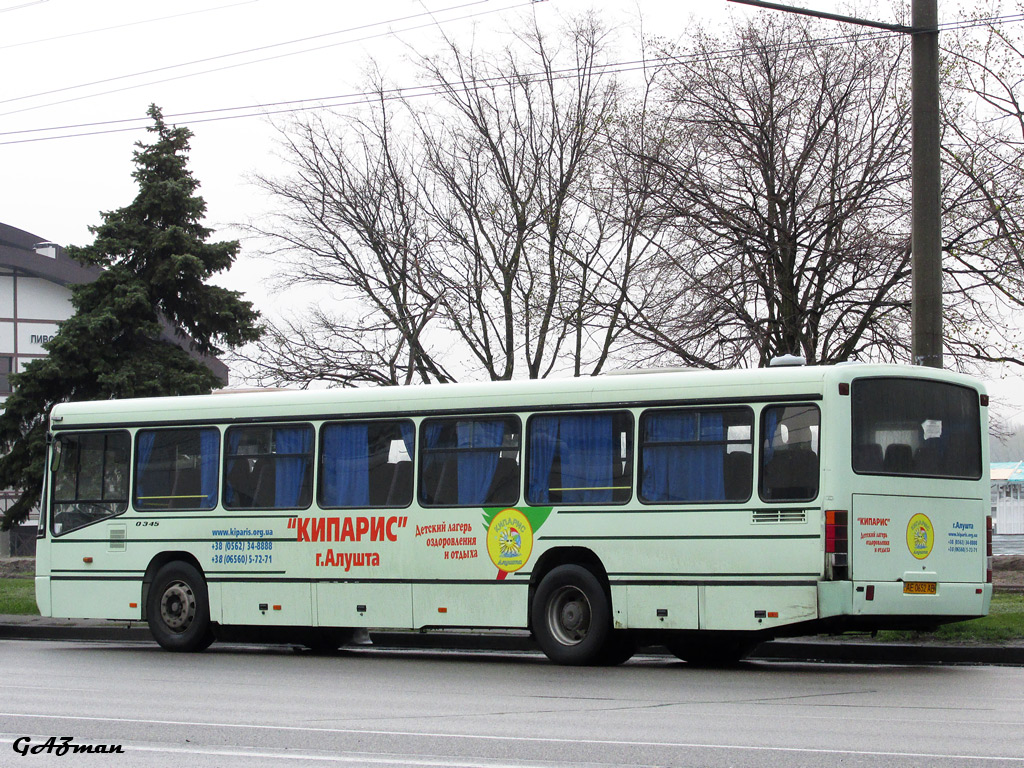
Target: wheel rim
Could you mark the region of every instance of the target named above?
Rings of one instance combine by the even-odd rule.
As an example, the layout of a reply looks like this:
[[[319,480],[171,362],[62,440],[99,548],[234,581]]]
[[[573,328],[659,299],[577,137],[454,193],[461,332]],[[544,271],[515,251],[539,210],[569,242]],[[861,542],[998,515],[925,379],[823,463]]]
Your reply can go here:
[[[187,630],[195,618],[197,610],[197,603],[195,595],[189,584],[180,580],[173,582],[167,586],[161,598],[160,611],[162,621],[169,629],[175,632],[183,632]]]
[[[585,640],[590,630],[592,619],[592,608],[587,596],[578,588],[571,586],[563,586],[552,595],[547,606],[547,622],[553,636],[560,644],[568,646],[577,645]]]

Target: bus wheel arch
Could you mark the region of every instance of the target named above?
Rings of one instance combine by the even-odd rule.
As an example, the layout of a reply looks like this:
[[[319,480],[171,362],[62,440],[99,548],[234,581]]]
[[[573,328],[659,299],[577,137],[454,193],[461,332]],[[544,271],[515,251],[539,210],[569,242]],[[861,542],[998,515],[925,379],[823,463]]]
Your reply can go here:
[[[205,576],[196,559],[187,553],[165,553],[151,561],[144,580],[144,599],[145,615],[154,638],[166,650],[188,652],[200,651],[209,646],[214,638],[210,613],[209,595]]]
[[[610,604],[611,595],[607,572],[599,557],[592,550],[582,547],[559,547],[548,550],[540,557],[531,572],[530,577],[528,601],[531,605],[539,585],[545,576],[556,567],[563,565],[578,565],[590,570],[602,585],[606,592]],[[532,631],[532,615],[529,619],[529,627]]]
[[[626,633],[614,631],[611,593],[606,571],[600,560],[592,551],[582,548],[562,548],[547,552],[538,562],[531,575],[529,602],[529,624],[535,638],[547,656],[557,663],[571,665],[619,664],[629,658],[634,647]]]

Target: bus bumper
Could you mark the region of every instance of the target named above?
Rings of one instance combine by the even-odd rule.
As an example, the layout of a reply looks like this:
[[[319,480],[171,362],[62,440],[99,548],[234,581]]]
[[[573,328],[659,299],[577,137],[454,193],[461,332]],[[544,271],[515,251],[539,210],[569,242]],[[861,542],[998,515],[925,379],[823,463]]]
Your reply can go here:
[[[992,585],[987,583],[967,583],[937,582],[934,594],[921,594],[907,591],[903,582],[840,582],[819,582],[819,601],[820,619],[845,616],[880,619],[879,626],[898,623],[899,617],[912,618],[917,624],[922,620],[933,620],[938,623],[982,617],[988,614],[992,595]]]
[[[49,576],[35,576],[35,596],[38,609],[41,616],[46,617],[52,616],[50,585],[50,580]]]

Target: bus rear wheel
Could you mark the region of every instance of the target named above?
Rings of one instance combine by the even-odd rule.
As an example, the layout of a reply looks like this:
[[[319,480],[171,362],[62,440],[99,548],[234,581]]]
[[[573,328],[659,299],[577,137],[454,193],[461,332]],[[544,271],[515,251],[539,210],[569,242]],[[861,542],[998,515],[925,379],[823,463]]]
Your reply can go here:
[[[155,640],[166,650],[184,652],[202,651],[213,642],[214,637],[210,620],[208,593],[205,581],[199,571],[189,563],[173,562],[161,567],[150,586],[147,602],[147,621]]]
[[[563,565],[555,568],[542,579],[532,602],[532,624],[537,641],[544,653],[555,663],[567,665],[587,665],[600,664],[605,661],[607,645],[611,640],[611,610],[609,601],[601,584],[591,571],[579,565]]]

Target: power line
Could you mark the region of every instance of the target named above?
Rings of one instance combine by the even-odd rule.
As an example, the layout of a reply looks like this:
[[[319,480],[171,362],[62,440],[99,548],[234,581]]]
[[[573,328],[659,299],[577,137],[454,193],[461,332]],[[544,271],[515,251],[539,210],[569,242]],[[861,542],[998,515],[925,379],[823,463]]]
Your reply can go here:
[[[30,2],[26,2],[19,5],[0,8],[0,13],[17,10],[36,5],[41,4],[49,0],[33,0]]]
[[[453,84],[440,83],[308,98],[278,102],[182,112],[165,116],[165,120],[172,121],[182,118],[190,125],[314,110],[358,106],[377,102],[440,95],[459,84],[466,93],[512,82],[513,78],[501,75]],[[621,74],[638,71],[656,66],[678,66],[701,59],[723,61],[745,55],[746,48],[722,49],[712,55],[693,53],[686,56],[665,56],[597,65],[590,68],[605,74]],[[131,123],[135,125],[86,132],[0,141],[1,145],[84,137],[140,130],[146,125],[138,125],[149,118],[140,117],[78,124],[0,132],[2,136],[109,126]],[[864,32],[798,41],[778,46],[780,52],[848,44],[852,40],[858,41],[893,37],[897,33],[881,32]],[[1014,23],[1024,21],[1024,13],[978,20],[968,20],[941,25],[943,29],[968,28],[997,22]],[[579,75],[583,68],[570,67],[546,72],[525,73],[514,79],[549,77],[554,80],[565,80]],[[238,112],[242,114],[222,115],[225,112]]]
[[[274,43],[224,54],[217,55],[195,60],[102,79],[1,100],[0,105],[103,84],[185,67],[263,51],[357,31],[387,24],[398,23],[430,15],[428,11],[402,17],[371,23],[282,42]],[[438,12],[445,12],[489,2],[491,0],[474,0],[470,2],[442,9]],[[34,109],[66,102],[53,102],[55,103],[29,108]],[[269,60],[279,57],[270,57],[247,63]],[[339,45],[357,41],[344,41],[333,45]],[[299,51],[284,55],[292,55],[309,51]],[[14,111],[1,114],[14,114]]]
[[[75,102],[140,88],[213,73],[302,54],[379,38],[395,36],[404,33],[437,26],[437,22],[432,21],[426,23],[405,28],[400,30],[383,32],[354,39],[301,50],[289,52],[253,60],[152,81],[66,99],[0,113],[0,117],[23,113],[28,111]],[[445,23],[465,20],[495,13],[499,13],[532,4],[535,0],[525,0],[517,4],[469,14],[459,17],[446,19]],[[489,0],[479,0],[479,2],[489,2]]]
[[[25,46],[65,39],[151,23],[220,10],[259,2],[259,0],[243,0],[231,4],[197,10],[173,15],[154,18],[105,27],[86,30],[44,38],[1,45],[0,50]],[[44,2],[47,0],[37,0],[37,2]],[[32,5],[37,3],[28,3]]]

